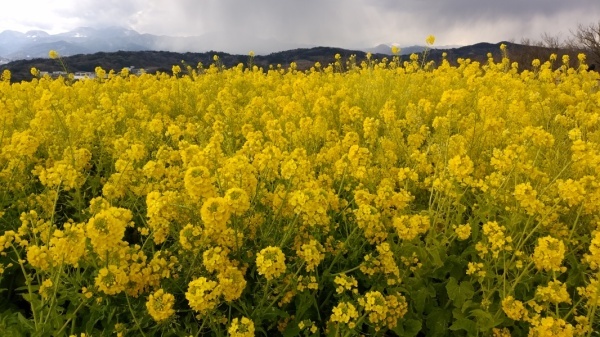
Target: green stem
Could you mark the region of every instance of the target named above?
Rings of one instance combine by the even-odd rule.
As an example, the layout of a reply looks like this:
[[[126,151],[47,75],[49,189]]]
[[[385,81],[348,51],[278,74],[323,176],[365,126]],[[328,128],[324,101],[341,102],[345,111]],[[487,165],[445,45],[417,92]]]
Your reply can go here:
[[[345,169],[344,170],[342,175],[342,179],[341,179],[339,188],[337,193],[338,197],[341,193],[343,186],[347,170],[347,166],[343,168]]]
[[[61,335],[62,332],[67,326],[71,321],[75,315],[87,301],[88,300],[83,300],[79,305],[71,315],[72,316],[68,318],[60,329],[56,334],[57,335]]]
[[[271,308],[284,294],[285,296],[285,291],[287,290],[291,283],[289,281],[279,294],[280,295],[276,296],[274,300],[269,304],[268,308]],[[296,278],[302,269],[304,265],[304,262],[302,262],[299,267],[297,271],[294,275],[294,278]]]
[[[328,268],[323,274],[324,275],[330,274],[331,270],[337,261],[341,256],[342,255],[341,252],[337,252],[339,253],[336,255]],[[344,241],[343,245],[346,246],[350,239],[358,229],[360,227],[356,226],[354,228],[347,237],[345,243]]]
[[[591,337],[593,331],[595,330],[591,329],[592,326],[593,328],[593,322],[595,317],[595,313],[598,305],[598,299],[596,299],[593,306],[591,311],[589,312],[588,313],[588,320],[590,328],[590,330],[587,335],[587,337]],[[597,282],[596,293],[596,297],[599,297],[597,296],[600,292],[600,282]],[[597,273],[596,277],[600,276],[600,273]]]
[[[143,337],[146,337],[139,323],[131,306],[130,299],[129,301],[129,296],[125,293],[126,298],[128,306],[128,308],[137,327],[140,333]]]
[[[360,264],[359,266],[354,267],[348,270],[332,274],[329,275],[334,276],[335,276],[343,274],[349,273],[353,271],[358,270],[360,268]]]
[[[293,226],[296,222],[299,216],[300,215],[296,215],[292,221],[288,226],[288,230],[285,232],[281,242],[279,246],[283,248],[287,241],[291,236],[290,234],[293,232]]]
[[[51,312],[54,305],[56,301],[56,296],[58,289],[59,280],[63,270],[63,265],[62,261],[60,265],[59,271],[60,272],[56,273],[56,276],[54,280],[53,294],[50,303],[49,309],[45,319],[44,320],[44,325],[45,325],[50,317]]]
[[[515,286],[516,287],[519,283],[520,279],[526,274],[527,274],[529,267],[535,262],[531,261],[530,261],[527,266],[524,267],[523,270],[515,280],[512,287],[511,288],[510,293],[514,293]]]
[[[15,246],[11,242],[11,247],[15,253],[17,257],[17,261],[19,264],[25,279],[26,284],[28,291],[29,296],[32,297],[34,292],[31,286],[31,279],[27,274],[24,265],[24,260],[19,257],[19,254]],[[32,302],[30,300],[30,304],[34,321],[34,326],[36,331],[38,331],[38,322],[37,311]]]
[[[571,241],[571,239],[575,231],[576,227],[577,224],[581,214],[583,206],[583,203],[582,203],[577,212],[575,220],[574,220],[572,228],[568,238],[568,241]]]

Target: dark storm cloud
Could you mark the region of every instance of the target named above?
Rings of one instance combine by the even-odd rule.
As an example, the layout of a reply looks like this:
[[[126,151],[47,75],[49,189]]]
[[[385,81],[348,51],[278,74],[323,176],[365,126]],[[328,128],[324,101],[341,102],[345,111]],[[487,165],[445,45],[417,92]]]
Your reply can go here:
[[[158,11],[146,10],[146,21],[143,16],[136,26],[146,29],[152,29],[182,35],[192,35],[200,33],[227,32],[222,35],[236,41],[236,35],[252,35],[284,41],[316,45],[323,44],[348,47],[368,46],[383,42],[398,42],[402,44],[421,43],[428,34],[435,34],[441,43],[451,44],[475,42],[479,40],[496,41],[507,39],[539,38],[542,33],[557,34],[561,32],[566,34],[580,23],[590,23],[600,19],[600,0],[516,0],[494,1],[470,0],[415,0],[403,1],[381,0],[305,0],[301,1],[259,0],[252,1],[214,0],[198,1],[184,0],[171,2],[173,9],[163,8]],[[161,13],[165,13],[165,20],[151,19]],[[159,10],[158,1],[154,1],[154,9]],[[176,13],[176,17],[166,17],[170,13]]]
[[[526,20],[539,15],[551,17],[574,10],[588,11],[597,13],[600,8],[600,1],[596,0],[573,0],[569,1],[561,0],[505,0],[501,1],[469,0],[416,0],[404,1],[382,0],[370,2],[372,5],[386,11],[409,12],[422,16],[431,17],[443,20],[454,20],[467,18],[488,19],[496,19],[502,17],[521,18],[519,19]]]
[[[569,36],[569,30],[574,30],[579,23],[588,24],[600,20],[600,1],[596,0],[526,0],[483,1],[465,0],[422,0],[402,1],[382,0],[369,3],[381,13],[385,13],[389,17],[399,16],[404,18],[404,27],[408,27],[409,31],[416,32],[413,26],[436,35],[440,41],[450,44],[461,43],[473,43],[479,41],[496,41],[514,39],[518,41],[522,38],[539,39],[544,32],[553,35]]]
[[[268,0],[248,1],[195,1],[185,0],[179,2],[179,19],[177,23],[169,20],[162,23],[154,21],[165,30],[173,30],[182,33],[192,34],[214,32],[249,33],[266,38],[287,39],[307,43],[316,43],[327,40],[332,36],[343,39],[368,32],[367,22],[362,14],[357,1],[321,1],[315,0],[293,1]]]
[[[81,26],[101,26],[114,25],[132,28],[140,32],[161,35],[194,36],[205,36],[207,43],[219,48],[244,49],[251,45],[272,46],[276,49],[284,45],[323,45],[356,48],[396,42],[402,45],[423,44],[425,37],[430,34],[436,35],[436,45],[467,44],[483,41],[494,42],[513,39],[517,41],[523,38],[539,39],[542,33],[554,35],[562,33],[565,38],[579,23],[588,24],[600,20],[600,0],[355,0],[102,0],[63,0],[47,16],[52,18],[52,25],[41,21],[36,27],[49,26],[66,30]],[[45,6],[50,6],[47,1],[39,2]]]

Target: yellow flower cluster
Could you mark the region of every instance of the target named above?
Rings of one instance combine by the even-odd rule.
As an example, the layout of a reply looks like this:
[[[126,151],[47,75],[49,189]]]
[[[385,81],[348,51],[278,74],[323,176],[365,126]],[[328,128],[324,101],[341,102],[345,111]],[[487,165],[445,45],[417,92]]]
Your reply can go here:
[[[314,271],[315,269],[324,258],[325,257],[324,250],[323,246],[316,240],[312,239],[307,243],[302,245],[299,251],[297,251],[297,255],[305,261],[306,265],[306,271],[309,272]]]
[[[511,319],[517,321],[527,319],[529,316],[528,311],[524,305],[521,301],[517,300],[512,296],[506,296],[502,301],[502,308],[505,314]]]
[[[352,291],[354,289],[355,291],[358,284],[357,280],[354,277],[345,275],[339,275],[335,277],[334,282],[337,286],[336,291],[339,294],[343,293],[344,291],[348,290]]]
[[[407,313],[407,304],[404,297],[400,294],[396,294],[385,296],[379,291],[370,291],[358,300],[360,306],[364,308],[365,314],[367,315],[369,322],[375,325],[375,330],[377,331],[386,326],[391,329],[395,328],[399,320]]]
[[[175,299],[173,295],[169,293],[164,292],[164,289],[160,289],[149,295],[146,305],[148,311],[150,315],[154,320],[158,322],[162,322],[170,318],[175,312],[173,308]]]
[[[209,171],[206,167],[202,166],[197,166],[188,168],[185,174],[184,179],[184,184],[186,191],[190,197],[196,200],[200,200],[203,198],[207,198],[214,197],[216,193],[216,190],[212,183],[212,178]]]
[[[550,281],[547,286],[539,286],[536,290],[536,296],[539,300],[555,304],[564,303],[571,304],[571,299],[569,294],[567,290],[566,284],[559,281]]]
[[[119,248],[118,243],[122,241],[126,228],[131,224],[132,214],[130,210],[112,207],[102,210],[88,221],[86,225],[86,235],[89,239],[95,253],[102,259],[108,254],[116,252]]]
[[[259,274],[264,276],[267,280],[271,280],[280,277],[286,271],[285,256],[279,247],[271,247],[273,246],[262,249],[257,255],[256,260],[256,264]]]
[[[583,297],[586,301],[586,307],[594,307],[600,304],[600,284],[598,280],[594,278],[591,278],[588,283],[585,287],[578,287],[577,290],[578,294]]]
[[[573,326],[562,319],[557,319],[553,317],[545,317],[540,319],[538,323],[533,325],[529,333],[529,336],[534,337],[550,337],[559,336],[570,337],[575,336],[575,330]]]
[[[52,237],[49,242],[50,247],[49,251],[52,256],[51,260],[56,262],[59,265],[63,263],[77,267],[79,261],[86,253],[86,244],[84,228],[84,224],[78,224],[66,223],[62,230],[56,230],[52,233]]]
[[[348,302],[341,302],[336,305],[332,310],[332,314],[329,320],[334,323],[342,323],[348,325],[349,328],[354,328],[356,325],[356,319],[360,316],[356,308],[352,303]]]
[[[129,278],[125,271],[115,265],[110,265],[106,268],[103,268],[99,270],[98,274],[95,279],[95,286],[101,291],[108,295],[112,295],[117,294],[125,290],[127,284],[129,280]]]
[[[227,331],[231,337],[253,337],[255,331],[254,322],[246,317],[242,317],[241,319],[237,318],[233,319]]]
[[[408,216],[404,215],[399,217],[394,218],[393,225],[396,230],[399,237],[405,240],[412,240],[421,234],[425,234],[429,230],[430,226],[430,219],[426,216],[422,215],[418,215]]]
[[[381,273],[387,276],[387,285],[393,285],[400,282],[400,271],[396,263],[393,250],[392,251],[389,243],[385,242],[375,247],[378,254],[374,259],[370,253],[364,257],[365,261],[361,264],[360,269],[362,272],[368,275],[372,275],[376,273]]]
[[[239,299],[246,286],[247,282],[244,277],[244,272],[237,267],[229,266],[222,271],[218,273],[217,277],[218,279],[220,292],[226,302],[231,302],[235,300]]]
[[[488,249],[491,250],[493,258],[498,258],[500,252],[504,251],[508,251],[512,250],[511,242],[513,237],[505,235],[506,227],[500,225],[495,221],[491,221],[483,224],[482,229],[483,233],[486,237],[487,241],[487,245],[479,243],[476,247],[480,252],[480,255],[484,255],[487,253]]]
[[[557,239],[550,236],[539,238],[532,257],[533,260],[537,269],[548,271],[563,272],[567,269],[561,266],[566,252],[566,248],[562,240]]]
[[[600,251],[600,74],[586,70],[585,57],[537,59],[530,70],[510,62],[506,45],[501,47],[499,61],[491,53],[484,62],[465,59],[428,62],[427,54],[382,59],[335,56],[333,63],[299,71],[301,64],[266,68],[241,65],[226,69],[218,55],[211,66],[174,65],[168,73],[135,75],[96,68],[96,80],[53,79],[32,68],[32,81],[12,84],[10,71],[4,71],[0,83],[0,271],[4,284],[13,284],[8,298],[20,298],[32,304],[25,335],[65,334],[55,322],[76,334],[215,335],[250,336],[279,327],[283,335],[305,334],[342,335],[436,334],[545,336],[580,334],[600,330],[598,318]],[[14,322],[7,311],[0,313],[0,322]],[[101,315],[103,332],[98,332],[95,315]],[[196,317],[202,323],[184,327]]]
[[[309,277],[301,275],[298,278],[296,289],[301,292],[305,291],[306,289],[313,290],[318,290],[319,288],[319,282],[318,284],[317,279],[314,275]]]
[[[230,216],[230,211],[226,199],[222,197],[211,197],[204,202],[200,211],[201,218],[204,224],[205,228],[211,231],[218,232],[225,230],[227,222]]]
[[[471,233],[471,225],[467,224],[463,225],[453,226],[455,232],[459,240],[466,240],[470,237]]]
[[[466,273],[468,275],[475,275],[481,278],[485,277],[487,273],[484,269],[484,264],[480,262],[481,263],[468,262],[468,267]]]
[[[584,261],[589,264],[592,270],[597,270],[600,266],[600,231],[597,230],[593,232],[593,237],[589,246],[589,254],[585,254]]]
[[[48,290],[52,288],[54,284],[51,279],[47,279],[42,282],[38,291],[42,298],[43,299],[47,299],[49,295],[48,292]]]
[[[539,211],[543,205],[537,198],[537,191],[533,189],[530,183],[523,183],[516,186],[515,185],[514,196],[518,202],[521,207],[526,210],[528,214],[532,215]]]
[[[204,277],[200,277],[195,279],[189,283],[187,293],[186,291],[185,296],[188,301],[191,308],[203,315],[217,306],[220,293],[217,287],[218,283],[210,280]]]

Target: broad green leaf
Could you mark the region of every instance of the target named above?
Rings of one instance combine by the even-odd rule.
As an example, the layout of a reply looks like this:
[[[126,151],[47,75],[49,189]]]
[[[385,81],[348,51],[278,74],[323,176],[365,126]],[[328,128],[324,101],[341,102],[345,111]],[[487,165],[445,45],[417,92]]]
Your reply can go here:
[[[471,316],[475,317],[477,326],[480,331],[487,331],[491,329],[496,325],[494,321],[493,316],[488,312],[480,309],[476,309],[471,312]]]
[[[418,320],[414,319],[408,319],[401,323],[403,324],[398,324],[395,328],[391,330],[401,337],[413,337],[417,335],[421,331],[422,327],[422,322]]]
[[[414,302],[414,308],[417,313],[421,313],[424,311],[427,300],[432,297],[435,296],[435,291],[429,288],[429,287],[424,286],[419,288],[417,288],[419,289],[411,293],[411,297]]]
[[[473,285],[470,282],[464,281],[459,284],[455,278],[451,277],[446,285],[446,288],[448,296],[454,303],[456,307],[462,307],[465,301],[471,299],[475,293]]]
[[[475,336],[477,333],[477,326],[475,321],[469,320],[465,318],[460,318],[462,319],[455,320],[453,324],[449,327],[449,330],[455,331],[462,330],[466,331],[469,336]]]
[[[430,256],[432,260],[433,267],[436,268],[442,267],[444,264],[440,256],[440,253],[441,247],[440,250],[436,249],[434,249],[428,250]]]
[[[451,317],[451,312],[438,307],[433,310],[427,317],[426,322],[426,326],[428,329],[427,336],[444,336],[448,327]]]

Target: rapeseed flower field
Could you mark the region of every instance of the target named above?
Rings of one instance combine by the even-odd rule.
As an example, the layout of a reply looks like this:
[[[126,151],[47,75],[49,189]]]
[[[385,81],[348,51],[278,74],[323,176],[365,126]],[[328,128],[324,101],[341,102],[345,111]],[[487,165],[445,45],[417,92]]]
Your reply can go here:
[[[133,75],[96,68],[96,79],[82,80],[41,78],[34,68],[32,82],[10,83],[10,71],[3,72],[0,87],[0,330],[4,336],[411,336],[589,336],[600,329],[600,97],[598,73],[587,70],[583,53],[577,61],[555,55],[533,62],[531,71],[509,60],[503,47],[504,58],[481,63],[460,58],[455,65],[427,61],[425,55],[358,62],[353,58],[301,71],[292,66],[260,69],[251,64],[225,69],[216,58],[211,66],[174,66],[172,73]]]

